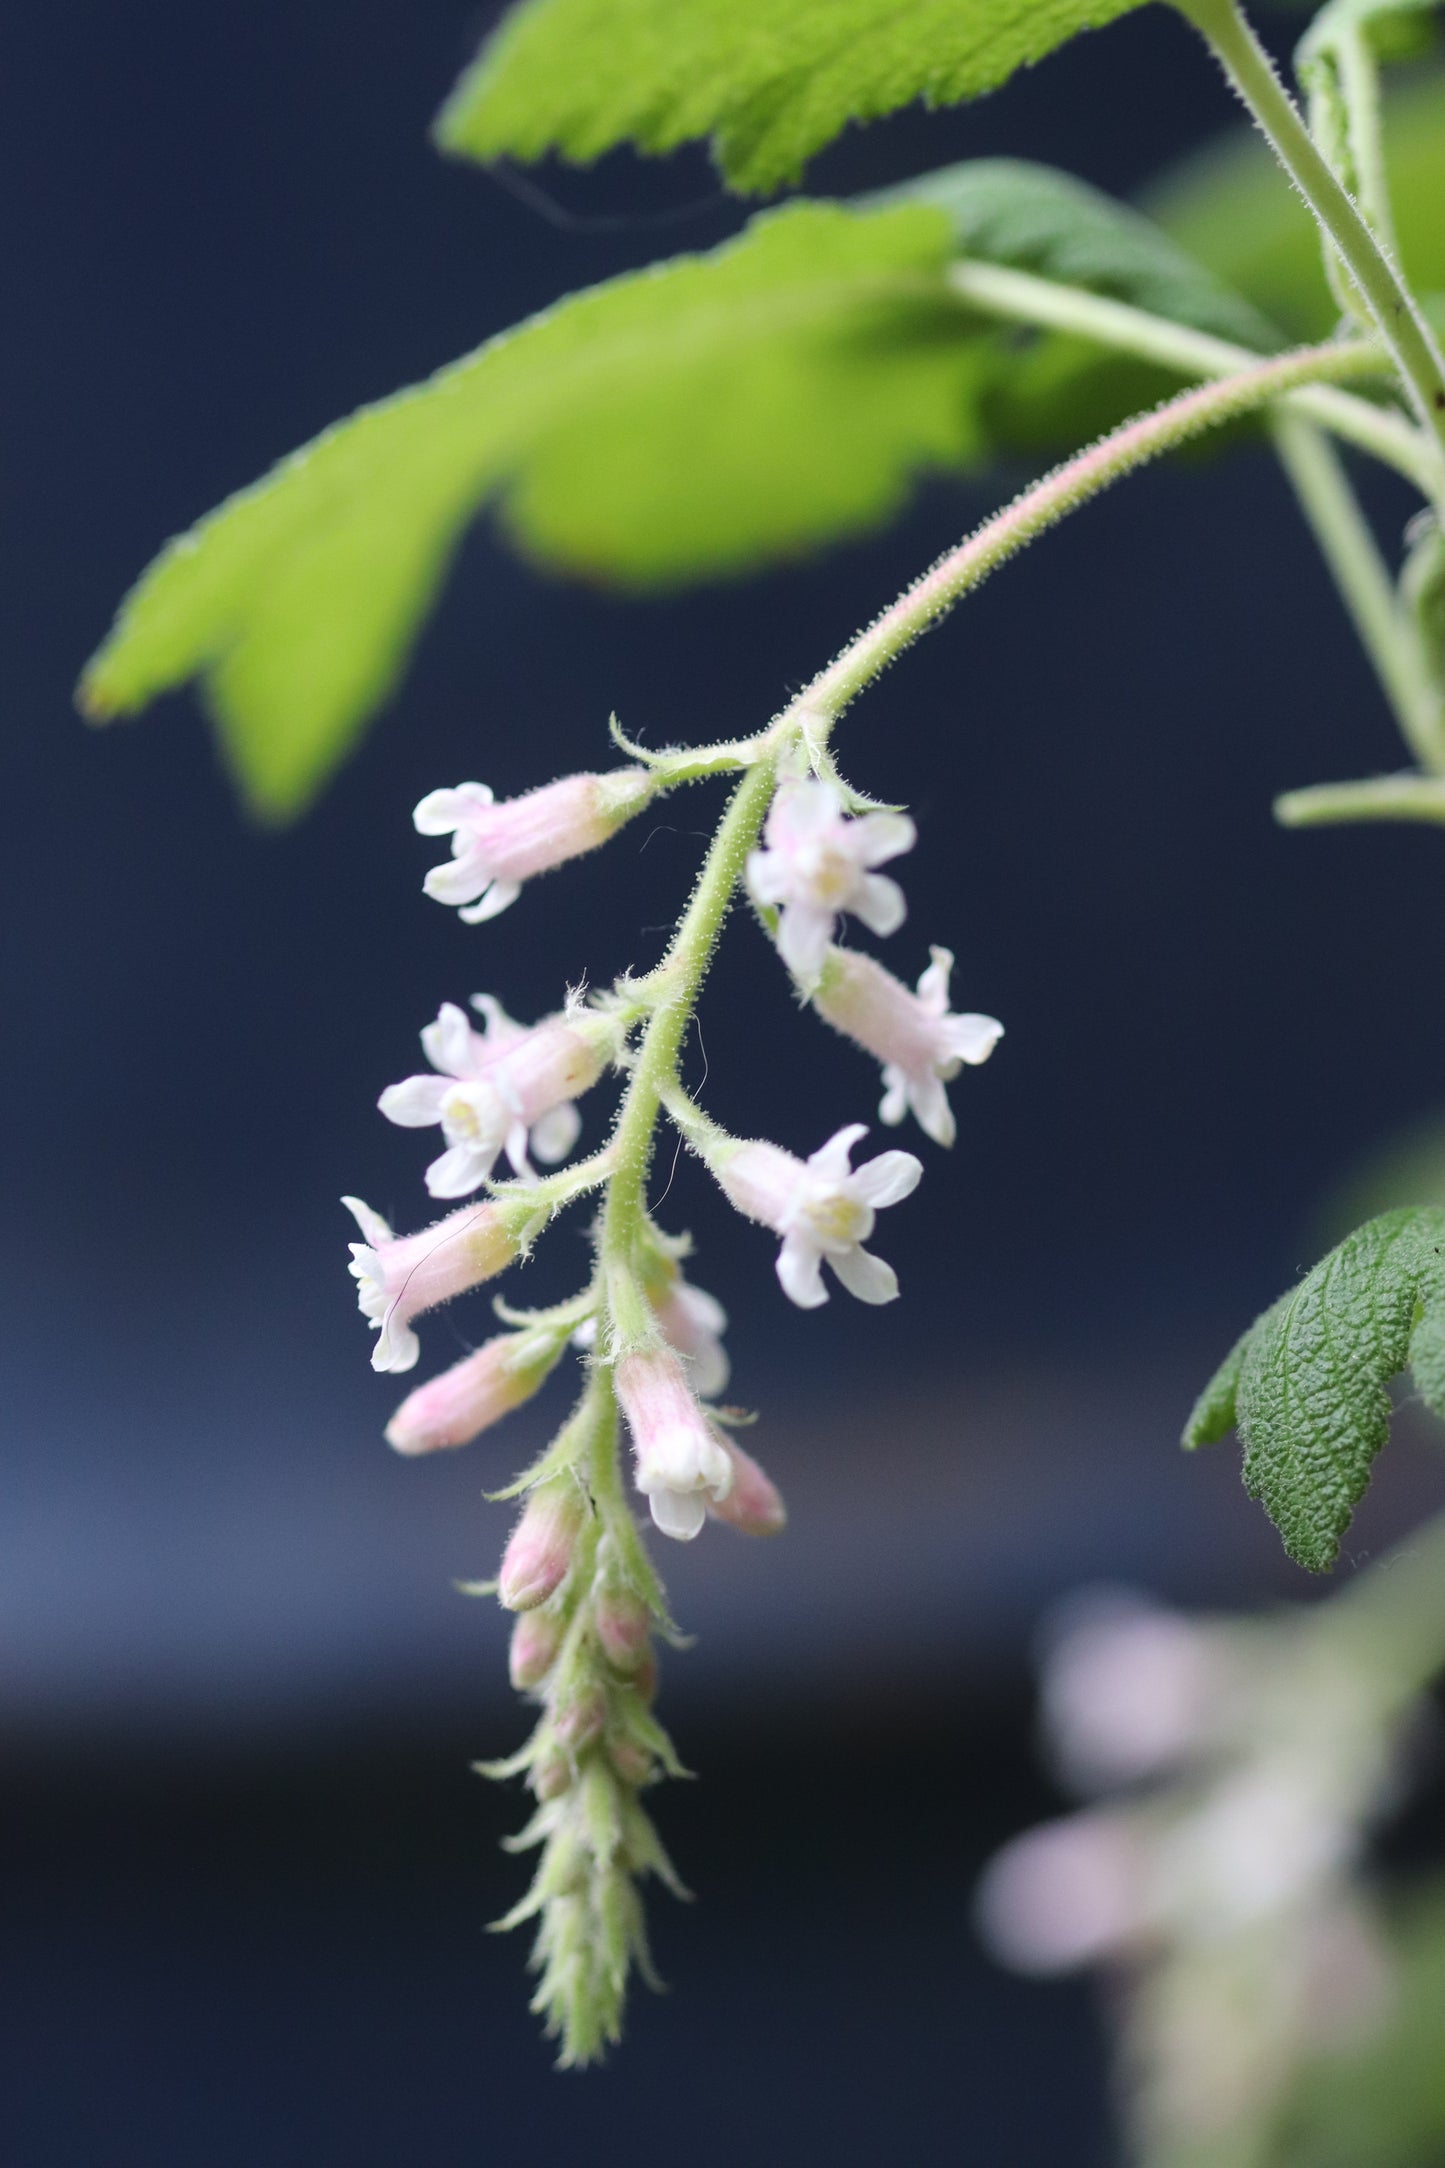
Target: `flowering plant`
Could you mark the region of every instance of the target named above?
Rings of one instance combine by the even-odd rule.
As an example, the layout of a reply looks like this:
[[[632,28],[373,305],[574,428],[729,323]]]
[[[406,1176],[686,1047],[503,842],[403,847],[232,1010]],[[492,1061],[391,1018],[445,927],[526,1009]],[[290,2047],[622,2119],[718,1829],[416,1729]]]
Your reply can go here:
[[[537,2007],[568,2063],[593,2061],[618,2036],[630,1967],[649,1971],[638,1882],[678,1883],[643,1799],[679,1762],[654,1712],[654,1640],[677,1635],[639,1513],[666,1539],[781,1530],[783,1499],[736,1435],[720,1304],[683,1274],[690,1246],[662,1225],[649,1182],[660,1130],[670,1125],[734,1209],[775,1236],[778,1283],[797,1308],[898,1296],[876,1224],[923,1176],[911,1150],[860,1155],[865,1124],[778,1141],[730,1136],[683,1085],[681,1063],[724,923],[744,896],[802,1005],[880,1065],[878,1119],[950,1146],[968,1069],[993,1055],[1003,1025],[950,1004],[951,951],[937,945],[913,987],[857,942],[898,938],[908,918],[898,864],[918,842],[913,818],[846,783],[833,746],[841,717],[895,657],[1021,549],[1148,461],[1232,423],[1267,431],[1359,631],[1414,764],[1402,774],[1301,788],[1278,802],[1281,821],[1445,820],[1445,372],[1423,276],[1400,268],[1395,211],[1426,201],[1445,288],[1426,157],[1392,200],[1380,63],[1419,45],[1429,11],[1416,0],[1329,0],[1298,50],[1301,112],[1232,0],[1180,0],[1279,162],[1257,187],[1298,191],[1316,223],[1296,252],[1323,301],[1293,343],[1290,283],[1200,232],[1202,252],[1062,174],[1007,161],[976,161],[851,204],[801,200],[761,214],[731,244],[584,292],[323,436],[161,554],[87,672],[81,697],[96,718],[134,711],[164,687],[200,674],[243,788],[270,815],[297,810],[384,701],[464,525],[490,502],[525,548],[555,565],[645,587],[771,562],[879,521],[921,475],[1053,449],[1065,454],[913,582],[774,715],[726,744],[643,748],[613,726],[620,765],[548,781],[506,802],[475,780],[429,791],[413,813],[420,834],[451,839],[424,890],[495,944],[529,882],[591,853],[676,790],[729,786],[695,886],[663,952],[596,992],[551,988],[538,1021],[516,1022],[489,995],[444,1005],[420,1035],[429,1067],[382,1092],[388,1121],[442,1133],[423,1186],[449,1213],[402,1236],[357,1198],[352,1266],[378,1372],[412,1370],[429,1311],[500,1277],[575,1203],[594,1210],[591,1275],[569,1299],[536,1311],[496,1302],[504,1331],[407,1394],[386,1434],[407,1455],[462,1445],[533,1396],[572,1351],[576,1402],[547,1449],[502,1496],[522,1501],[494,1589],[514,1618],[511,1679],[540,1709],[531,1739],[493,1773],[526,1777],[538,1871],[506,1924],[536,1920]],[[1219,1974],[1292,2011],[1257,2104],[1313,2035],[1304,2013],[1319,1957],[1292,1934],[1322,1891],[1343,1941],[1368,1942],[1347,1876],[1391,1759],[1390,1731],[1434,1665],[1433,1624],[1374,1643],[1373,1687],[1352,1712],[1255,1767],[1274,1657],[1244,1692],[1232,1643],[1152,1621],[1154,1674],[1166,1675],[1165,1743],[1081,1726],[1087,1749],[1129,1776],[1215,1755],[1197,1795],[1095,1816],[1002,1862],[982,1901],[997,1944],[1026,1964],[1130,1950],[1192,1950],[1209,1923],[1272,1921],[1269,1964]],[[489,41],[441,116],[441,142],[461,157],[592,156],[625,141],[656,152],[704,136],[738,191],[775,189],[851,120],[976,95],[1134,0],[788,0],[524,0]],[[1441,1215],[1414,1209],[1362,1227],[1244,1335],[1195,1409],[1187,1443],[1241,1435],[1246,1477],[1302,1565],[1329,1567],[1389,1426],[1388,1385],[1407,1365],[1429,1406],[1445,1410]],[[1402,476],[1419,504],[1397,576],[1359,506],[1340,445]],[[1320,1629],[1275,1666],[1293,1693],[1305,1664],[1334,1709],[1347,1637]],[[1142,2127],[1161,2161],[1194,2113],[1189,2087],[1158,2080]],[[586,1096],[614,1090],[607,1139],[576,1158]],[[1445,106],[1431,78],[1415,133],[1439,151]],[[1142,1644],[1114,1622],[1111,1662],[1127,1676]],[[1167,2074],[1167,2025],[1141,2051]]]

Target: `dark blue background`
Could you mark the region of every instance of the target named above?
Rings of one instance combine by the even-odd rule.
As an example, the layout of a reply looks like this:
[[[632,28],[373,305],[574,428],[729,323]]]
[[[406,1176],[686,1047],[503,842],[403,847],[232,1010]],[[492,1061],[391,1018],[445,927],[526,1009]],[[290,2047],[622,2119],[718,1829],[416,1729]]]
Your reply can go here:
[[[698,1650],[668,1661],[664,1710],[703,1781],[658,1808],[699,1906],[654,1908],[671,1998],[641,2003],[629,2047],[604,2075],[554,2080],[521,2005],[521,1948],[481,1936],[518,1884],[492,1842],[519,1814],[464,1770],[520,1735],[501,1683],[502,1622],[447,1583],[492,1568],[505,1519],[476,1500],[536,1443],[549,1403],[473,1454],[403,1467],[378,1439],[395,1393],[372,1377],[344,1266],[343,1189],[418,1221],[423,1151],[373,1113],[438,1002],[484,986],[530,1017],[574,978],[649,960],[686,892],[712,808],[699,792],[475,933],[424,901],[409,808],[424,789],[476,773],[505,793],[603,757],[607,712],[651,740],[749,730],[984,506],[978,487],[931,486],[896,529],[797,570],[660,603],[627,602],[537,576],[476,533],[395,707],[309,820],[274,836],[238,816],[188,694],[105,736],[79,726],[69,689],[123,589],[162,539],[350,406],[422,374],[564,290],[737,227],[701,155],[541,175],[569,224],[431,153],[424,129],[485,19],[462,5],[76,5],[13,11],[0,131],[4,243],[4,893],[6,1469],[0,1531],[0,1719],[8,1734],[0,2152],[9,2168],[627,2159],[1101,2161],[1104,2083],[1082,1992],[1018,1987],[992,1972],[969,1940],[968,1885],[987,1848],[1046,1803],[1030,1767],[1022,1665],[1029,1626],[1052,1593],[1102,1573],[1221,1602],[1299,1590],[1223,1455],[1192,1465],[1172,1450],[1183,1409],[1224,1343],[1306,1261],[1317,1199],[1365,1145],[1439,1102],[1443,1027],[1430,964],[1445,864],[1432,831],[1282,835],[1268,816],[1276,789],[1398,764],[1388,721],[1277,474],[1259,451],[1144,475],[1043,543],[894,670],[850,715],[839,751],[855,781],[918,812],[908,926],[889,958],[912,976],[932,939],[957,949],[956,999],[1006,1019],[1000,1053],[956,1088],[961,1142],[884,1228],[906,1300],[799,1317],[776,1291],[768,1245],[681,1167],[666,1216],[699,1236],[698,1276],[732,1311],[736,1384],[794,1507],[786,1541],[751,1551],[719,1531],[664,1564]],[[818,163],[813,186],[847,193],[974,153],[1035,156],[1124,191],[1232,117],[1215,70],[1174,17],[1148,9],[964,113],[909,117],[849,138]],[[805,1151],[874,1105],[874,1070],[793,1011],[782,978],[740,919],[702,1012],[710,1097],[722,1118]],[[1442,1487],[1433,1445],[1402,1446],[1352,1548],[1359,1558]],[[485,1329],[482,1304],[425,1329],[428,1365]],[[531,1284],[565,1288],[583,1255],[564,1230]],[[1387,486],[1373,500],[1387,532],[1411,509]]]

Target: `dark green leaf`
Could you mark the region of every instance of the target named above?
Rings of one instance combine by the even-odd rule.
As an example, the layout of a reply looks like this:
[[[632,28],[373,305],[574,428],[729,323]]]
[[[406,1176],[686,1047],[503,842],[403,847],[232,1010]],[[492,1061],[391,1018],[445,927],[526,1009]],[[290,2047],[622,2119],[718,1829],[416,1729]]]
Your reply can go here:
[[[1389,1382],[1410,1363],[1417,1388],[1429,1406],[1445,1413],[1445,1209],[1412,1208],[1383,1215],[1357,1230],[1313,1268],[1296,1289],[1263,1314],[1236,1345],[1202,1395],[1183,1436],[1188,1448],[1216,1442],[1234,1426],[1243,1442],[1245,1488],[1265,1505],[1293,1559],[1319,1572],[1333,1564],[1376,1455],[1389,1437]]]
[[[874,119],[920,98],[934,107],[978,96],[1084,30],[1114,21],[1138,0],[855,0],[527,0],[508,15],[454,91],[438,123],[439,141],[449,150],[483,160],[506,154],[533,160],[550,151],[584,162],[623,142],[664,153],[691,139],[710,137],[723,174],[740,189],[766,191],[798,177],[806,161],[853,121]]]
[[[953,245],[944,214],[922,204],[866,213],[802,203],[760,218],[729,246],[616,280],[559,304],[432,378],[337,425],[169,546],[140,581],[82,683],[83,704],[98,719],[136,711],[165,688],[201,674],[231,761],[254,805],[273,818],[293,813],[320,785],[393,686],[462,531],[489,498],[524,551],[577,572],[645,587],[734,570],[866,527],[893,512],[920,471],[961,466],[981,450],[976,397],[992,349],[947,293],[942,276]]]

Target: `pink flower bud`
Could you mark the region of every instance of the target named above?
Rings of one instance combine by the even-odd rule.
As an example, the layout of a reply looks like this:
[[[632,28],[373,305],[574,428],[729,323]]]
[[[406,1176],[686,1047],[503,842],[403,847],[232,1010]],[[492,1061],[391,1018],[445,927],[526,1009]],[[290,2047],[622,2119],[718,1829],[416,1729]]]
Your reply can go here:
[[[726,1496],[733,1479],[732,1468],[721,1441],[699,1407],[687,1383],[680,1360],[669,1347],[624,1356],[616,1368],[616,1391],[633,1438],[636,1488],[648,1497],[652,1518],[661,1531],[680,1540],[691,1540],[703,1526],[709,1499],[714,1502]]]
[[[598,1641],[606,1661],[617,1671],[632,1672],[642,1660],[650,1642],[651,1618],[645,1603],[630,1589],[618,1584],[604,1584],[597,1597],[594,1616]]]
[[[723,1442],[733,1468],[733,1484],[727,1495],[710,1508],[714,1516],[745,1535],[770,1536],[781,1532],[786,1523],[786,1508],[777,1488],[755,1460],[730,1438]]]
[[[541,1684],[555,1660],[562,1637],[562,1623],[553,1613],[542,1610],[525,1610],[515,1621],[509,1645],[509,1676],[514,1689],[520,1692],[529,1692]]]
[[[574,1772],[569,1756],[557,1746],[550,1746],[537,1756],[530,1774],[531,1787],[539,1802],[546,1802],[561,1796],[571,1788],[574,1780]]]
[[[396,1451],[410,1456],[464,1444],[530,1398],[544,1382],[562,1349],[557,1336],[523,1332],[495,1336],[472,1354],[412,1392],[397,1409],[386,1429],[386,1437]]]
[[[574,1754],[580,1753],[600,1736],[605,1724],[607,1712],[606,1696],[596,1684],[585,1684],[553,1710],[553,1730],[560,1743]]]
[[[583,1515],[582,1499],[572,1479],[564,1475],[535,1489],[507,1544],[499,1574],[498,1599],[507,1610],[527,1611],[545,1602],[560,1585],[570,1568]]]
[[[378,1371],[407,1371],[417,1362],[420,1345],[409,1321],[419,1314],[499,1274],[517,1256],[520,1246],[514,1227],[515,1214],[493,1203],[472,1204],[414,1235],[397,1239],[382,1217],[357,1198],[342,1198],[355,1218],[366,1241],[351,1244],[351,1271],[358,1283],[358,1307],[379,1330],[371,1365]]]
[[[608,1757],[614,1769],[623,1782],[633,1788],[640,1788],[652,1773],[653,1758],[647,1749],[629,1739],[615,1739],[608,1742]]]
[[[431,870],[424,881],[425,893],[444,904],[460,906],[462,919],[473,924],[497,915],[515,899],[523,882],[603,843],[650,797],[654,784],[645,769],[633,767],[602,774],[577,774],[497,804],[489,787],[473,782],[429,793],[415,808],[414,825],[422,835],[452,834],[452,860]]]
[[[881,1119],[890,1124],[901,1122],[910,1107],[926,1133],[942,1146],[953,1143],[956,1126],[944,1087],[963,1064],[978,1065],[987,1059],[1004,1030],[995,1018],[976,1013],[950,1014],[948,987],[953,958],[948,949],[932,947],[930,964],[914,993],[872,959],[851,950],[829,949],[814,1000],[815,1009],[836,1028],[884,1064]]]
[[[1110,1813],[1087,1813],[1042,1825],[1009,1842],[990,1863],[980,1885],[976,1902],[978,1923],[985,1942],[1000,1961],[1016,1971],[1040,1975],[1064,1972],[1099,1961],[1129,1946],[1148,1926],[1147,1859],[1138,1834],[1124,1817]]]

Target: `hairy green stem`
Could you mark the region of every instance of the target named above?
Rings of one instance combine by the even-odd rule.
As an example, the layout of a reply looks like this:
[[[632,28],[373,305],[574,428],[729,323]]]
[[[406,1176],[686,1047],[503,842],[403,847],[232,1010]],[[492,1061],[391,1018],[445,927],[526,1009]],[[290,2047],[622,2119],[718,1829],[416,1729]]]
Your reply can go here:
[[[811,748],[824,744],[837,716],[882,670],[994,570],[1067,515],[1130,472],[1206,430],[1254,410],[1303,383],[1353,371],[1358,357],[1347,347],[1332,345],[1297,349],[1255,364],[1224,380],[1197,387],[1136,418],[1043,477],[920,577],[805,688],[782,719],[797,722]]]
[[[1413,618],[1402,608],[1367,521],[1334,449],[1312,425],[1281,412],[1272,421],[1275,446],[1409,747],[1423,766],[1445,775],[1445,710]]]
[[[646,1224],[646,1182],[662,1091],[674,1081],[683,1040],[747,855],[756,840],[773,791],[779,747],[764,752],[739,783],[710,846],[691,899],[655,977],[654,1009],[638,1052],[610,1146],[615,1161],[599,1237],[599,1254],[614,1351],[648,1337],[647,1312],[636,1279],[636,1263]]]
[[[1338,253],[1391,350],[1420,415],[1445,455],[1445,363],[1426,319],[1361,212],[1319,150],[1252,29],[1232,0],[1173,0],[1176,5],[1210,45],[1228,77]],[[1445,496],[1445,461],[1443,457],[1433,494],[1437,503]]]
[[[1171,369],[1187,377],[1226,377],[1250,366],[1260,358],[1254,351],[1113,299],[1010,268],[965,259],[950,266],[946,277],[951,289],[972,305],[1006,319],[1070,333]],[[1314,422],[1397,470],[1429,496],[1433,493],[1438,467],[1433,445],[1403,415],[1327,385],[1312,384],[1281,396],[1281,407]],[[1360,377],[1394,371],[1384,349],[1360,340],[1353,347]]]

